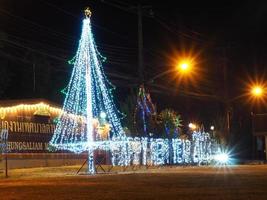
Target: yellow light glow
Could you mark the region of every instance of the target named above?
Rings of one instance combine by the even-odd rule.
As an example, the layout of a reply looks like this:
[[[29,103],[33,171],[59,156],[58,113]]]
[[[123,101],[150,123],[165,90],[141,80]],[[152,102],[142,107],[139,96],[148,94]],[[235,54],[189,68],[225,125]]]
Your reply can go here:
[[[188,69],[188,63],[182,63],[181,66],[181,70],[185,71],[186,70]]]
[[[46,110],[50,113],[55,116],[58,116],[62,111],[62,109],[61,108],[53,107],[49,105],[42,102],[35,104],[21,104],[13,106],[4,107],[0,107],[0,116],[3,116],[0,118],[4,118],[7,115],[17,114],[18,112],[22,112],[33,113],[37,110]]]
[[[195,130],[197,127],[197,125],[193,123],[189,123],[189,125],[188,125],[190,129]]]
[[[180,75],[184,76],[189,77],[193,76],[195,72],[194,72],[195,70],[193,69],[195,65],[194,58],[188,57],[184,57],[182,58],[178,58],[178,62],[176,64],[176,70],[177,70],[179,74],[176,75]]]
[[[0,119],[3,120],[7,116],[17,115],[19,113],[34,115],[39,109],[41,111],[46,110],[46,112],[51,114],[51,116],[56,117],[63,115],[66,117],[68,117],[72,118],[80,123],[85,123],[86,120],[84,116],[83,116],[72,114],[62,110],[61,108],[53,107],[48,104],[41,102],[40,103],[32,104],[21,104],[13,106],[4,107],[0,107]]]
[[[191,70],[192,65],[191,62],[187,61],[188,60],[184,60],[180,62],[177,67],[178,71],[182,73],[189,73]]]
[[[263,92],[263,90],[261,86],[255,86],[251,89],[253,90],[251,91],[253,96],[258,97],[262,96]]]

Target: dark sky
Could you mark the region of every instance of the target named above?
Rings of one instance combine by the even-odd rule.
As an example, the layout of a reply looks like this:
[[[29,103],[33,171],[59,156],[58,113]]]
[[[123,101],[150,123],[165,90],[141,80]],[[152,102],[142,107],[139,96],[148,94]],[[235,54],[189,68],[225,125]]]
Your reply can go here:
[[[152,97],[160,109],[170,107],[189,113],[196,113],[202,116],[212,115],[219,106],[221,102],[208,96],[214,96],[222,100],[223,92],[223,66],[226,64],[229,95],[233,97],[244,92],[248,80],[253,80],[256,76],[260,79],[266,79],[266,61],[267,1],[261,1],[173,1],[147,1],[97,0],[87,1],[77,0],[73,1],[47,0],[0,0],[0,15],[1,47],[2,65],[8,66],[3,82],[2,99],[44,97],[61,103],[63,98],[59,91],[67,84],[72,67],[67,64],[67,60],[71,59],[75,53],[80,33],[84,6],[90,6],[93,12],[92,19],[94,35],[100,52],[108,59],[104,66],[110,78],[118,88],[116,95],[119,100],[124,98],[129,92],[129,87],[137,87],[137,23],[136,6],[140,1],[143,6],[148,6],[144,11],[143,21],[145,78],[146,80],[163,71],[171,68],[176,57],[182,54],[196,56],[198,72],[189,80],[180,81],[171,74],[158,80],[155,84],[165,87],[163,90],[156,86],[151,86]],[[34,68],[33,63],[35,63],[35,90],[33,84]],[[188,91],[197,95],[189,98]],[[122,79],[117,76],[125,76],[133,79]],[[8,64],[3,61],[8,59]]]

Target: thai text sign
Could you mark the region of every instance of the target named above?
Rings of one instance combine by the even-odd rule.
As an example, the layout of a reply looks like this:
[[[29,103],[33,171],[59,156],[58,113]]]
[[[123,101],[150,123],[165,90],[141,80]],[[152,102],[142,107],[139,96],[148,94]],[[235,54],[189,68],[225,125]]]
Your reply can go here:
[[[29,153],[34,152],[48,152],[48,144],[51,139],[52,136],[56,125],[52,123],[42,123],[34,122],[16,121],[0,120],[0,130],[3,129],[7,130],[9,133],[9,138],[7,144],[7,148],[8,152],[16,153],[29,152]]]

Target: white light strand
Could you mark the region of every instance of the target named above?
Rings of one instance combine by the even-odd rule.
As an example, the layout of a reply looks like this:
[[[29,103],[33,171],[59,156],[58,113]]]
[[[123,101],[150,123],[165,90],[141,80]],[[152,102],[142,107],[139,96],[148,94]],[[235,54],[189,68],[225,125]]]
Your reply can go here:
[[[88,150],[88,165],[89,173],[95,174],[94,157],[94,150],[103,150],[111,153],[111,161],[112,165],[126,166],[131,165],[153,165],[176,164],[201,163],[203,161],[210,161],[212,156],[217,149],[215,143],[210,137],[208,133],[194,132],[192,136],[192,141],[179,139],[145,138],[147,137],[137,138],[126,137],[119,118],[120,112],[116,109],[110,89],[107,87],[112,85],[106,77],[100,60],[98,58],[98,54],[91,29],[90,18],[83,19],[83,24],[81,37],[76,55],[74,59],[74,65],[62,110],[53,136],[50,144],[59,150],[69,150],[78,153]],[[111,133],[106,140],[95,140],[96,131],[93,127],[93,123],[94,119],[104,118],[104,115],[111,129]]]
[[[124,140],[120,140],[114,139],[107,141],[96,141],[92,142],[89,146],[94,150],[98,149],[107,151],[111,153],[111,161],[112,165],[116,166],[143,165],[153,165],[176,164],[182,165],[187,164],[201,164],[202,162],[211,163],[211,161],[218,152],[218,143],[214,140],[210,138],[208,133],[194,132],[193,135],[194,140],[174,139],[171,140],[167,139],[151,139],[143,137],[144,138],[134,138],[128,137]],[[68,145],[68,149],[74,151],[83,147],[87,143],[75,143]],[[59,149],[63,149],[66,147],[58,145],[56,147]]]
[[[91,29],[90,18],[83,19],[83,24],[81,38],[79,42],[79,46],[75,57],[73,70],[70,81],[68,85],[67,92],[63,107],[63,111],[59,118],[55,132],[50,143],[51,145],[60,147],[62,149],[70,150],[78,153],[87,150],[91,150],[90,144],[94,141],[94,131],[92,126],[93,118],[98,119],[103,111],[104,112],[111,129],[111,135],[118,140],[125,138],[125,135],[121,125],[120,119],[118,118],[119,112],[113,102],[113,97],[106,85],[111,85],[104,73],[101,62],[98,58],[96,47]],[[71,114],[75,118],[70,118]],[[127,147],[120,147],[124,149]]]

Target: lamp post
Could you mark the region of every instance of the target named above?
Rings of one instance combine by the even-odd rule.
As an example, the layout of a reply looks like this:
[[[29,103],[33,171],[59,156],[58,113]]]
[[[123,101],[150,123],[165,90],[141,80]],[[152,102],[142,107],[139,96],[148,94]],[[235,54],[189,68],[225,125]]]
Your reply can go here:
[[[180,76],[181,75],[187,75],[191,73],[192,71],[193,63],[191,59],[186,59],[186,58],[179,61],[177,65],[173,68],[162,72],[156,75],[147,81],[147,83],[152,83],[157,79],[166,75],[167,74],[174,72],[178,72]]]
[[[251,117],[252,135],[252,158],[254,158],[261,159],[262,155],[258,149],[258,145],[256,144],[259,136],[258,137],[257,135],[255,139],[255,126],[254,120],[255,122],[255,116],[258,114],[253,112],[255,111],[252,111],[251,113]],[[265,95],[265,89],[263,85],[261,84],[254,84],[256,85],[252,85],[250,89],[250,96],[252,100],[256,101],[260,101],[264,99]],[[266,139],[266,136],[265,137]]]
[[[247,85],[246,93],[239,95],[227,100],[228,105],[231,106],[231,102],[232,103],[242,98],[246,99],[252,104],[258,103],[265,100],[266,96],[266,88],[264,84],[257,83],[253,83],[248,86]],[[251,121],[252,139],[252,144],[253,142],[252,149],[252,157],[255,157],[256,143],[255,136],[254,138],[255,132],[255,123],[254,125],[255,116],[257,115],[254,110],[255,109],[252,109],[251,114]],[[227,127],[231,128],[231,119],[230,112],[227,112]]]
[[[233,126],[232,127],[232,122],[233,112],[234,102],[235,102],[241,99],[249,101],[253,104],[257,102],[263,101],[266,97],[266,87],[262,84],[257,84],[253,83],[255,84],[250,84],[246,87],[246,91],[243,93],[239,95],[233,97],[227,98],[226,99],[222,98],[219,100],[225,105],[227,105],[227,109],[225,114],[224,117],[224,122],[223,129],[219,130],[222,131],[226,144],[229,145],[231,140],[232,134],[231,134],[233,130],[231,130]],[[250,112],[252,113],[251,117],[253,122],[254,114],[254,112]],[[212,132],[212,127],[210,127],[210,128]],[[253,123],[252,121],[252,125],[253,127]],[[216,132],[218,132],[217,128]],[[254,129],[251,130],[254,131]]]
[[[235,101],[245,97],[249,99],[249,100],[258,101],[262,100],[264,98],[265,90],[264,86],[259,84],[254,84],[256,85],[249,86],[248,91],[247,93],[239,95],[227,100],[227,104],[228,102],[229,104]]]
[[[263,97],[264,91],[263,86],[259,85],[254,85],[251,89],[251,93],[253,97],[258,99]]]
[[[197,125],[193,123],[189,123],[188,128],[189,126],[190,130],[195,131],[197,129]]]

